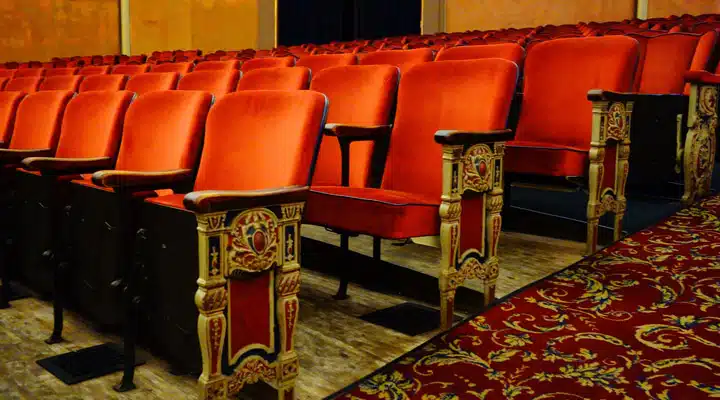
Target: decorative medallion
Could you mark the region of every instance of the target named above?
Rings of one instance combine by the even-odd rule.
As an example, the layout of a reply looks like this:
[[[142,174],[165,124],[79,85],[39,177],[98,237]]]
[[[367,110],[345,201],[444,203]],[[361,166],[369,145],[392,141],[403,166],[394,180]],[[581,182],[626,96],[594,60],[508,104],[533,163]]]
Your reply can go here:
[[[718,88],[714,86],[704,86],[699,88],[699,99],[698,110],[699,114],[703,116],[707,116],[714,115],[716,112],[718,104]]]
[[[243,212],[237,216],[233,222],[232,228],[229,234],[228,246],[229,274],[236,270],[247,272],[258,272],[266,270],[274,266],[277,260],[278,242],[278,225],[275,215],[267,209],[251,209]]]
[[[270,363],[261,357],[255,356],[250,356],[241,363],[230,378],[228,385],[228,397],[233,396],[239,393],[245,385],[256,383],[261,380],[272,384],[276,379],[277,373],[274,363]]]
[[[472,190],[478,192],[483,192],[490,189],[493,175],[490,170],[493,169],[494,159],[494,155],[489,146],[482,144],[471,146],[464,155],[463,166],[463,190]]]
[[[606,139],[614,139],[620,141],[626,139],[629,131],[629,126],[626,115],[627,115],[624,103],[615,102],[611,104],[607,112],[606,125]]]

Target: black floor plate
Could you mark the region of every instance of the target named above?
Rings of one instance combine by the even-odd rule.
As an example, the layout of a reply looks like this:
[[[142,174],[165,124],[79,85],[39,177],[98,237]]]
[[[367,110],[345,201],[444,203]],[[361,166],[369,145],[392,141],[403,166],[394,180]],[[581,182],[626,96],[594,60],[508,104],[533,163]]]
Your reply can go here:
[[[440,311],[433,308],[427,307],[419,304],[406,302],[389,308],[375,311],[360,317],[363,320],[410,336],[414,336],[438,329],[440,322]],[[461,317],[455,316],[454,321],[460,321]]]
[[[123,348],[122,344],[112,343],[107,343],[51,357],[37,361],[38,364],[51,373],[66,384],[71,385],[106,375],[123,369]],[[146,363],[145,357],[136,356],[136,366]]]

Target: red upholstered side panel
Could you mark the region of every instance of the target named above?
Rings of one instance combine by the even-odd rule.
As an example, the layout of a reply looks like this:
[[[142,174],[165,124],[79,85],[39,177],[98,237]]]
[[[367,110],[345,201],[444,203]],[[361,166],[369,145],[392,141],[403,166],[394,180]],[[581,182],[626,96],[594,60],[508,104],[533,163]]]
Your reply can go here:
[[[251,348],[257,348],[262,349],[270,353],[274,351],[275,302],[274,295],[274,273],[270,272],[251,279],[228,279],[229,290],[228,317],[228,352],[230,365],[237,361],[236,357]]]
[[[614,145],[606,147],[605,151],[604,166],[604,173],[602,183],[602,188],[615,188],[615,172],[617,161],[617,146]]]
[[[460,247],[457,256],[461,257],[466,250],[471,249],[475,249],[484,255],[485,251],[485,237],[484,232],[486,224],[485,221],[485,194],[466,192],[461,201],[461,207],[462,211],[460,225]]]

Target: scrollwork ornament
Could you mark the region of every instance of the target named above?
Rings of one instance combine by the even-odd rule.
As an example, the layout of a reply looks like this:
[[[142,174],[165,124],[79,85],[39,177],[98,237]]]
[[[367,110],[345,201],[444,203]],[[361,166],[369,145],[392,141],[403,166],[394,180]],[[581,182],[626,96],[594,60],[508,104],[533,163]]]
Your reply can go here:
[[[495,156],[490,147],[484,144],[479,144],[471,147],[466,151],[463,160],[463,189],[478,192],[484,192],[490,189],[492,184],[492,178],[493,160]]]
[[[628,123],[627,112],[624,103],[616,102],[610,104],[605,121],[606,124],[605,129],[606,139],[613,139],[619,141],[625,140],[628,136],[630,127]]]
[[[228,257],[229,273],[238,270],[245,272],[259,272],[267,270],[275,265],[277,260],[279,231],[277,219],[274,214],[266,209],[253,209],[245,211],[237,216],[233,222],[228,243]]]

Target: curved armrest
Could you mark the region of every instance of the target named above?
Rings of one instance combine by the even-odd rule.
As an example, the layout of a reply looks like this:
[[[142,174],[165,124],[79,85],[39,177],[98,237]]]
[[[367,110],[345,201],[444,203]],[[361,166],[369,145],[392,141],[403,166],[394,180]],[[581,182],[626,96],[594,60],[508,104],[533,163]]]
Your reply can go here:
[[[692,83],[707,84],[720,85],[720,75],[711,73],[707,71],[699,71],[695,70],[686,72],[684,77],[686,82]]]
[[[0,148],[0,164],[18,164],[26,158],[31,157],[48,157],[52,156],[52,149],[8,149]]]
[[[22,163],[27,169],[39,171],[44,174],[57,175],[61,175],[87,173],[93,172],[104,169],[112,168],[113,164],[112,158],[108,157],[84,158],[64,158],[42,157],[30,157],[23,160]]]
[[[363,126],[336,124],[326,124],[324,130],[324,134],[330,136],[336,136],[336,137],[351,141],[367,141],[389,136],[392,129],[392,125]]]
[[[486,143],[499,142],[511,140],[514,138],[513,130],[507,129],[502,130],[482,131],[439,130],[437,131],[434,136],[436,142],[440,144],[449,145],[471,145],[481,143]]]
[[[236,209],[241,209],[305,201],[309,188],[308,186],[301,186],[297,185],[272,189],[237,191],[231,191],[213,190],[192,192],[186,195],[183,203],[188,210],[200,213],[204,213],[224,211]]]
[[[593,89],[588,92],[588,100],[593,101],[606,101],[627,102],[631,101],[635,102],[646,101],[658,106],[667,105],[665,106],[686,107],[688,97],[683,94],[656,94],[634,93],[623,93]]]
[[[132,191],[166,188],[173,185],[186,182],[192,179],[192,170],[188,169],[177,169],[178,170],[144,172],[140,171],[107,170],[95,172],[92,176],[92,181],[97,185],[105,187],[128,189]]]

